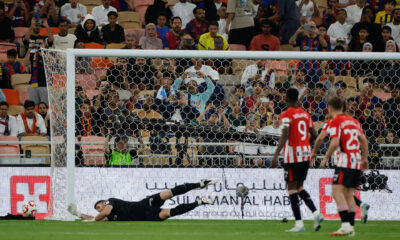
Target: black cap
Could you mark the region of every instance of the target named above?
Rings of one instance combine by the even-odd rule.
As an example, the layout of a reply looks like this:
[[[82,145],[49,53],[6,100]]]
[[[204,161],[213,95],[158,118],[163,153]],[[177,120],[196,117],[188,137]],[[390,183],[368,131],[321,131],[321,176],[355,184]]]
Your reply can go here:
[[[113,16],[118,17],[118,13],[114,11],[110,11],[107,15],[107,17]]]

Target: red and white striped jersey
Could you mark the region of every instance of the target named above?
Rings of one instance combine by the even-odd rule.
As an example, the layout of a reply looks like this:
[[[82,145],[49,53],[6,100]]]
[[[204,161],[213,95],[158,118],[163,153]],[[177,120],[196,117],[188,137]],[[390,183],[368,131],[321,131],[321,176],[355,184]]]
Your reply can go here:
[[[361,169],[361,153],[360,149],[359,136],[364,134],[360,124],[357,120],[349,116],[344,114],[340,114],[333,119],[329,124],[329,128],[328,130],[331,139],[335,138],[339,138],[340,145],[338,149],[334,152],[335,166],[352,169]]]
[[[322,131],[328,131],[330,122],[332,121],[332,118],[331,118],[327,120],[326,120],[321,130]]]
[[[281,123],[285,129],[285,127],[289,127],[289,138],[285,145],[284,150],[284,163],[296,163],[303,162],[311,160],[311,150],[309,138],[309,131],[310,127],[314,127],[314,124],[310,115],[303,109],[299,107],[291,107],[281,114]]]

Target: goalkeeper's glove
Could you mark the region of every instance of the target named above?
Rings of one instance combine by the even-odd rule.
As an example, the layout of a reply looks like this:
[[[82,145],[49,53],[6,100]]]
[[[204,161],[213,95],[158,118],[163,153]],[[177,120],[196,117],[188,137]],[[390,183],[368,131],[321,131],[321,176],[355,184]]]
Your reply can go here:
[[[69,212],[73,215],[79,217],[80,219],[82,214],[77,210],[77,208],[76,204],[70,204],[68,207],[68,212]]]

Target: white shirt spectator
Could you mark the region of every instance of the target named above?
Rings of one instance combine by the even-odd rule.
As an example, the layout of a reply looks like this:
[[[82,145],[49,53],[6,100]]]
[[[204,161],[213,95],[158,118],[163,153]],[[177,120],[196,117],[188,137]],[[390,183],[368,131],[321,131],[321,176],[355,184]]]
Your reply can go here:
[[[213,79],[211,80],[219,80],[219,73],[207,65],[201,65],[203,66],[199,69],[201,70],[196,70],[194,66],[192,66],[185,70],[185,73],[188,73],[188,76],[184,81],[185,84],[192,80],[195,80],[197,83],[199,85],[204,82],[206,81],[202,78],[197,77],[196,74],[198,72],[202,72],[205,76],[209,76]]]
[[[400,24],[396,25],[393,24],[393,22],[389,23],[387,23],[386,26],[389,26],[391,28],[392,32],[392,34],[391,35],[395,42],[399,45],[400,45]]]
[[[65,50],[69,48],[74,48],[74,44],[77,38],[74,34],[68,34],[65,36],[59,36],[59,34],[55,34],[54,37],[53,47],[54,49]]]
[[[258,4],[254,4],[253,1],[249,1],[249,4],[253,10],[253,17],[256,17],[258,12],[258,9],[260,5]]]
[[[246,88],[251,86],[250,78],[251,78],[256,75],[259,71],[257,64],[253,64],[246,67],[245,71],[243,73],[241,81],[241,84],[245,86]],[[268,87],[271,89],[273,89],[275,85],[275,73],[270,71],[268,68],[263,68],[265,69],[261,71],[261,78],[256,80],[256,81],[260,81],[264,83],[268,80]],[[267,74],[269,74],[269,80],[267,79],[266,78]]]
[[[281,136],[282,132],[282,128],[280,125],[278,128],[274,128],[273,125],[269,125],[260,129],[260,130],[259,134],[262,135]],[[262,145],[264,146],[260,146],[259,150],[261,154],[273,155],[275,153],[277,146],[276,146]],[[280,141],[277,141],[277,145],[278,143]]]
[[[113,7],[111,6],[107,9],[102,5],[98,6],[97,6],[92,9],[92,14],[96,22],[96,26],[97,24],[99,26],[103,24],[106,25],[109,23],[108,20],[107,14],[112,11],[117,12],[117,10]]]
[[[219,27],[219,31],[218,33],[222,35],[227,41],[229,37],[228,35],[227,35],[225,31],[226,25],[226,19],[220,19],[218,22]]]
[[[299,9],[300,11],[301,16],[307,17],[308,20],[311,21],[314,15],[315,9],[315,8],[319,6],[314,6],[314,4],[311,0],[307,3],[309,4],[303,4],[301,9]],[[296,1],[297,6],[299,7],[302,1],[303,0],[300,0]]]
[[[47,133],[47,129],[45,125],[45,123],[41,115],[37,113],[35,113],[36,119],[36,129],[37,127],[36,133],[40,134],[43,133]],[[18,134],[25,133],[27,132],[21,115],[20,114],[17,118],[18,132]],[[27,121],[27,125],[30,129],[34,130],[32,128],[34,120],[35,119],[31,119],[27,118],[26,121]]]
[[[18,135],[18,127],[17,122],[15,117],[11,116],[9,116],[8,123],[8,136],[12,136],[17,137]],[[6,127],[3,123],[7,122],[6,121],[6,118],[0,118],[0,136],[4,136]]]
[[[196,6],[195,4],[187,2],[183,3],[181,2],[179,2],[175,4],[171,9],[173,16],[179,16],[182,20],[182,27],[185,28],[187,24],[188,23],[194,18],[193,11],[193,10]]]
[[[259,144],[245,143],[242,144],[244,145],[235,146],[235,151],[236,153],[240,153],[248,155],[256,155],[258,154],[258,150],[260,146]],[[238,126],[236,129],[236,131],[241,132],[245,132],[245,130],[246,126]],[[247,133],[254,133],[254,131],[247,131]]]
[[[77,8],[72,8],[70,3],[65,3],[61,8],[61,17],[66,17],[67,20],[70,21],[71,24],[77,24],[81,23],[82,19],[87,15],[87,10],[85,6],[81,4],[78,3],[76,7]]]
[[[361,17],[363,9],[364,8],[361,8],[356,4],[346,7],[345,9],[347,13],[346,23],[350,24],[352,26],[356,23],[360,22]]]
[[[344,24],[340,24],[339,21],[336,21],[333,25],[332,23],[327,32],[327,33],[330,37],[330,41],[331,43],[332,49],[336,47],[338,44],[337,40],[342,39],[346,40],[345,41],[346,46],[347,45],[350,43],[351,37],[351,30],[352,26],[349,24],[345,22]]]

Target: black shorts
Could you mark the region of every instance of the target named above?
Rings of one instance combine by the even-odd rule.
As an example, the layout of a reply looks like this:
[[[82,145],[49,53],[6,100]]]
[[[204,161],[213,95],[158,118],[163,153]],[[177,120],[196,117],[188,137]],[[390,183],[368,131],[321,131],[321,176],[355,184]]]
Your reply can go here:
[[[340,167],[336,167],[335,170],[333,180],[333,184],[342,185],[348,188],[357,188],[360,184],[360,178],[362,173],[360,170],[354,169],[344,168]]]
[[[286,182],[291,182],[295,181],[304,182],[307,176],[308,171],[309,167],[309,162],[307,161],[308,162],[294,163],[285,164],[283,165],[284,169],[284,178]]]
[[[164,220],[160,219],[159,214],[161,211],[161,206],[166,202],[162,200],[159,193],[152,195],[140,201],[142,207],[144,212],[145,219],[142,220],[149,221],[162,221]]]

